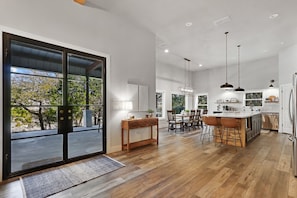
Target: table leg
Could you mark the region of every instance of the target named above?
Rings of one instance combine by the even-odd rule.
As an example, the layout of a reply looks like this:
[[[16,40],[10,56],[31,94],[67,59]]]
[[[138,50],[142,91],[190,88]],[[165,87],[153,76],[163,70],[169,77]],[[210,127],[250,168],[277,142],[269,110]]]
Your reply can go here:
[[[122,147],[122,152],[124,149],[124,129],[122,127],[121,137]]]
[[[128,128],[127,133],[127,150],[129,153],[130,149],[130,131]]]
[[[151,128],[151,139],[153,139],[153,126],[149,127]]]
[[[159,128],[157,123],[157,135],[156,133],[157,137],[157,145],[159,142]]]

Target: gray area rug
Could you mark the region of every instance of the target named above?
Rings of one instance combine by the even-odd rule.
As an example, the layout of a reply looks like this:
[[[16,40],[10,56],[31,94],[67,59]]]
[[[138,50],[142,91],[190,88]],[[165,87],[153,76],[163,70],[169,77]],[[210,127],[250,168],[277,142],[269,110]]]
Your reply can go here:
[[[48,171],[39,173],[34,175],[26,176],[22,177],[21,180],[25,198],[41,198],[49,196],[67,189],[88,181],[95,178],[113,171],[125,166],[125,165],[113,159],[103,155],[73,163],[64,165],[55,169]]]

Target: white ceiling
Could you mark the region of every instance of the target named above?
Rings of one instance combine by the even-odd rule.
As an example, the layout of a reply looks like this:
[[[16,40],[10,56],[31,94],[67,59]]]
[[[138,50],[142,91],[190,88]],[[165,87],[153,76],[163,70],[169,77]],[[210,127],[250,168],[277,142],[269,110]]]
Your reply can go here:
[[[221,66],[225,66],[226,59],[225,32],[228,31],[228,65],[237,63],[238,57],[237,45],[241,44],[240,53],[241,51],[240,59],[241,63],[259,59],[276,55],[281,49],[297,43],[297,0],[87,0],[87,5],[107,11],[118,15],[146,28],[155,34],[157,38],[157,61],[173,65],[184,67],[183,56],[191,60],[191,69],[194,70],[206,69]],[[224,17],[230,17],[231,21],[216,26],[214,22]],[[280,15],[274,19],[269,19],[269,16],[276,13]],[[193,26],[189,27],[184,26],[188,22],[192,22]],[[169,49],[171,53],[165,54],[164,52],[165,47]],[[197,66],[201,63],[202,67]]]

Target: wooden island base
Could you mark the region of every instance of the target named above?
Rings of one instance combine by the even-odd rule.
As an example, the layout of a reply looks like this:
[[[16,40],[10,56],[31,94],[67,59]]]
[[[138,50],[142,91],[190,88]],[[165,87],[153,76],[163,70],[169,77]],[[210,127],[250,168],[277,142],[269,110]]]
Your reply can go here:
[[[261,115],[258,111],[258,113],[228,113],[212,114],[202,115],[204,116],[211,117],[215,117],[218,119],[225,117],[228,118],[233,118],[240,119],[241,124],[240,127],[240,134],[242,143],[242,147],[246,147],[247,143],[256,137],[260,134],[262,122]],[[222,143],[225,144],[241,147],[240,141],[236,141],[236,145],[234,145],[234,142],[229,140],[227,143],[227,140],[226,133],[223,133],[223,141]],[[216,126],[214,130],[215,135],[214,142],[219,143],[221,144],[221,139],[217,136],[218,132],[218,128]]]

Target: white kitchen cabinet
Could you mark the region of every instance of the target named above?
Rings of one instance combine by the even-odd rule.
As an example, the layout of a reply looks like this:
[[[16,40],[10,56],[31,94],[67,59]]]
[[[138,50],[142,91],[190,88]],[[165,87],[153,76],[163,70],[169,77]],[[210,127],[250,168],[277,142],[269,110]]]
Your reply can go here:
[[[132,84],[128,84],[128,94],[130,99],[128,100],[132,101],[132,105],[133,105],[132,111],[147,111],[148,109],[148,86],[144,85]]]

